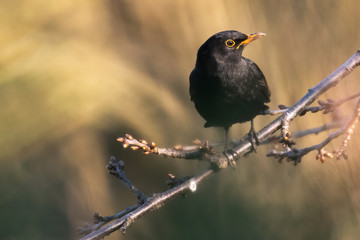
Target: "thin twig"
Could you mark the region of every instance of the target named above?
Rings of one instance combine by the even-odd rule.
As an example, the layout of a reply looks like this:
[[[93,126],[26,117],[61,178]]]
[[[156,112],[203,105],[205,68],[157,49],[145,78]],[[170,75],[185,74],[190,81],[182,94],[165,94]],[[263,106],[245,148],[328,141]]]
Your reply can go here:
[[[346,160],[347,159],[347,155],[346,151],[345,151],[348,144],[353,133],[360,116],[360,97],[359,97],[354,110],[353,116],[350,120],[345,131],[345,137],[340,148],[333,152],[336,154],[336,158],[339,159],[343,156]]]
[[[257,133],[257,139],[261,142],[280,129],[282,129],[282,138],[289,137],[290,129],[289,131],[290,122],[312,103],[322,94],[330,88],[333,87],[356,67],[360,65],[360,50],[359,50],[340,67],[317,85],[309,90],[307,94],[279,117],[273,121]],[[188,192],[195,191],[198,184],[216,171],[214,167],[208,169],[196,176],[189,179],[165,192],[157,194],[147,198],[142,204],[132,211],[110,223],[92,232],[81,240],[99,239],[110,234],[112,232],[120,229],[124,232],[133,222],[142,216],[162,207],[165,204],[176,196]],[[200,158],[215,164],[219,168],[224,168],[228,166],[229,158],[218,154],[210,153],[201,154]],[[232,160],[237,160],[252,148],[252,145],[245,136],[240,142],[240,144],[233,149],[234,154],[231,156]],[[133,147],[143,147],[143,152],[159,152],[154,144],[145,142],[138,141]],[[349,127],[353,130],[359,117],[360,110],[358,105],[358,117],[352,121],[353,127]],[[336,137],[336,134],[331,134],[324,142],[332,140],[330,136]],[[132,137],[127,136],[126,139],[131,140]],[[124,144],[127,140],[120,140]],[[348,132],[349,136],[353,132]]]
[[[350,73],[357,67],[360,65],[360,50],[357,50],[355,54],[349,58],[346,62],[318,84],[312,88],[308,90],[307,94],[291,107],[284,113],[262,129],[256,134],[260,142],[264,141],[268,137],[278,130],[282,128],[282,137],[284,140],[289,131],[289,123],[322,94],[332,87],[333,87],[342,79]],[[251,143],[243,138],[240,145],[234,148],[234,151],[238,154],[234,157],[238,160],[242,153],[251,150]]]
[[[302,116],[309,112],[315,113],[324,110],[323,114],[326,114],[332,112],[338,107],[342,105],[344,103],[360,96],[360,92],[351,96],[338,100],[335,101],[331,99],[327,99],[327,101],[319,100],[318,103],[320,105],[305,108],[299,115]],[[288,109],[289,108],[284,105],[279,105],[280,110],[266,110],[264,111],[264,115],[274,115],[281,114],[285,113]]]
[[[80,240],[89,240],[100,239],[119,229],[123,232],[136,220],[141,217],[151,212],[160,208],[169,201],[175,197],[181,194],[188,192],[192,192],[196,191],[197,185],[201,182],[207,177],[211,175],[215,171],[212,169],[208,169],[196,176],[191,178],[183,183],[162,193],[155,194],[147,199],[144,203],[131,212],[121,217],[108,225],[104,226],[100,229],[94,231],[89,234]]]
[[[271,150],[266,156],[278,158],[280,162],[283,159],[287,159],[290,161],[294,161],[295,164],[299,163],[304,155],[308,154],[310,152],[315,150],[319,151],[318,158],[320,157],[324,163],[324,156],[332,158],[332,154],[328,154],[323,148],[333,140],[341,135],[346,134],[346,136],[340,149],[336,151],[337,157],[338,158],[344,154],[345,150],[356,125],[360,116],[360,97],[356,104],[354,111],[352,115],[344,126],[340,129],[332,133],[324,140],[320,143],[312,146],[301,149],[295,149],[297,148],[289,149],[283,151]]]
[[[111,216],[107,216],[103,217],[101,216],[97,213],[94,214],[95,222],[95,224],[93,225],[88,224],[90,223],[86,223],[85,226],[77,228],[77,230],[78,234],[84,236],[99,229],[111,221],[115,219],[120,218],[126,214],[133,211],[142,205],[139,203],[135,204],[135,205],[128,207],[122,211],[116,214]]]
[[[292,138],[296,138],[295,139],[304,137],[310,135],[314,134],[316,135],[320,133],[325,131],[342,127],[346,122],[343,120],[338,120],[340,121],[336,121],[329,123],[327,123],[319,127],[317,127],[300,131],[294,132],[292,134]],[[271,136],[261,143],[263,144],[267,144],[277,142],[280,140],[281,136],[277,135],[278,136],[272,135],[274,136]]]
[[[155,154],[162,155],[175,158],[179,158],[191,160],[195,159],[199,160],[207,158],[206,155],[214,155],[213,146],[209,144],[209,142],[205,140],[204,144],[196,146],[187,146],[177,145],[172,148],[160,148],[155,146],[157,145],[153,142],[149,143],[145,140],[138,140],[129,134],[126,134],[125,137],[120,137],[116,140],[122,143],[124,148],[129,148],[135,151],[141,151],[145,154]]]
[[[137,198],[140,202],[144,202],[147,200],[148,196],[147,196],[136,188],[126,176],[124,170],[124,162],[121,160],[118,161],[114,156],[111,156],[110,159],[109,164],[106,166],[110,174],[111,174],[117,177],[123,181],[124,185],[128,188],[135,194]]]

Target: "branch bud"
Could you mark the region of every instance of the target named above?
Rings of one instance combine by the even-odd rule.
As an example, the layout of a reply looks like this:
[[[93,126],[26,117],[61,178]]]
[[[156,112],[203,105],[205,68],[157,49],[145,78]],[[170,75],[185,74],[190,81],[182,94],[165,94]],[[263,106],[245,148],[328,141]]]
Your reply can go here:
[[[133,140],[133,137],[129,134],[125,134],[125,137],[129,140]]]
[[[280,104],[282,105],[278,105],[278,108],[281,110],[289,108],[288,107],[284,105]]]
[[[146,145],[148,144],[146,140],[140,139],[139,142]]]
[[[157,146],[156,145],[155,142],[151,142],[150,144],[150,148],[153,149]]]
[[[179,144],[175,145],[173,148],[176,150],[183,150],[183,146]]]

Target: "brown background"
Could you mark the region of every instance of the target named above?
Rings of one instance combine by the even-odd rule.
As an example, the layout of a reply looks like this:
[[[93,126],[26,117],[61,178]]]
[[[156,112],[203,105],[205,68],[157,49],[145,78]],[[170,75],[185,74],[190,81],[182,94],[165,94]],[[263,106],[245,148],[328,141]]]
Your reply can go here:
[[[157,142],[161,146],[171,146],[178,143],[189,144],[196,138],[214,140],[224,139],[222,129],[203,129],[204,121],[196,112],[188,96],[188,76],[194,65],[197,48],[211,35],[222,30],[234,29],[247,33],[260,31],[267,33],[266,37],[249,45],[244,52],[245,56],[255,61],[265,74],[272,92],[270,107],[274,110],[278,104],[292,105],[310,88],[333,71],[350,57],[360,46],[360,6],[358,0],[288,1],[237,1],[199,0],[195,1],[141,0],[82,0],[77,1],[13,0],[0,3],[0,239],[77,239],[75,229],[86,221],[91,222],[93,211],[108,216],[134,203],[135,199],[118,180],[106,173],[105,165],[110,155],[115,155],[125,161],[128,176],[138,188],[149,194],[166,190],[165,181],[169,172],[179,176],[195,174],[205,167],[203,163],[147,156],[122,149],[116,138],[126,133]],[[360,234],[360,185],[359,133],[358,128],[349,147],[349,160],[328,160],[324,165],[315,160],[315,153],[309,154],[299,166],[278,163],[264,156],[271,146],[258,147],[258,153],[239,161],[237,171],[225,170],[205,181],[196,193],[184,199],[179,198],[162,209],[143,218],[128,229],[125,239],[357,239]],[[358,69],[321,99],[332,98],[337,99],[359,92],[360,73]],[[292,124],[292,131],[321,125],[332,117],[308,114]],[[297,147],[309,146],[325,138],[328,132],[298,141]],[[231,128],[231,137],[242,137],[249,129],[249,123]],[[260,116],[255,121],[258,130],[273,118]],[[326,147],[331,151],[339,146],[340,139]],[[341,112],[347,115],[353,106],[350,102]],[[116,233],[107,239],[119,239],[120,234]]]

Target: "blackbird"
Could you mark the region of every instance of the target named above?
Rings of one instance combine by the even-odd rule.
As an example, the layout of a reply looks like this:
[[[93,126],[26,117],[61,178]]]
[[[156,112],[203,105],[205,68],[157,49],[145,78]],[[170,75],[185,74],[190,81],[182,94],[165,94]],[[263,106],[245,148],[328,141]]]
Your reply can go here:
[[[251,121],[251,128],[249,134],[251,138],[251,142],[254,148],[254,138],[258,144],[253,124],[253,118],[269,108],[264,103],[270,102],[270,91],[266,81],[265,77],[257,65],[252,61],[242,56],[245,45],[267,34],[261,33],[246,34],[236,31],[224,31],[215,34],[208,39],[198,50],[196,64],[190,75],[190,86],[189,90],[191,98],[195,105],[196,110],[206,121],[204,127],[223,127],[225,131],[225,152],[227,148],[228,136],[229,129],[233,124]]]

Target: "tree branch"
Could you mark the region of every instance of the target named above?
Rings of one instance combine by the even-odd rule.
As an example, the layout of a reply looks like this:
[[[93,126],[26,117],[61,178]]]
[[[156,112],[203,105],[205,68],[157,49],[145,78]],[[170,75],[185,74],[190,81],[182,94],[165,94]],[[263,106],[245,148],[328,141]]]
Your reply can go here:
[[[334,156],[323,149],[323,148],[333,140],[341,135],[346,134],[345,138],[340,149],[335,151],[338,160],[342,156],[347,157],[345,150],[352,134],[358,121],[360,114],[360,97],[356,104],[353,114],[344,127],[340,129],[335,132],[331,133],[325,140],[318,144],[308,147],[301,149],[296,149],[296,148],[285,151],[279,151],[273,150],[268,153],[267,156],[272,156],[278,158],[280,161],[285,158],[292,161],[296,164],[300,162],[302,157],[312,151],[316,150],[320,151],[319,152],[316,158],[321,160],[321,162],[325,162],[325,157],[331,158]]]
[[[146,154],[155,154],[162,155],[175,158],[180,158],[189,160],[200,159],[206,159],[208,155],[213,155],[217,154],[213,151],[213,147],[209,145],[209,141],[205,141],[204,145],[198,142],[195,143],[199,146],[187,146],[177,145],[172,148],[160,148],[155,146],[157,145],[153,142],[149,143],[145,140],[138,140],[134,138],[130,135],[126,133],[125,137],[120,137],[116,140],[122,143],[124,148],[130,148],[135,151],[139,150]]]
[[[124,163],[122,160],[118,161],[116,159],[113,155],[110,159],[109,164],[106,166],[110,174],[111,174],[121,179],[126,187],[130,189],[136,196],[137,198],[140,202],[144,202],[147,200],[148,196],[138,190],[131,182],[126,176],[124,170]]]
[[[302,116],[306,114],[308,112],[316,113],[316,112],[324,110],[324,114],[326,114],[332,112],[338,107],[342,105],[342,104],[346,102],[354,99],[360,96],[360,92],[349,97],[335,101],[331,99],[327,99],[327,102],[322,100],[318,101],[319,106],[308,107],[303,110],[299,115]],[[287,111],[288,107],[284,105],[279,105],[279,110],[266,110],[263,115],[272,115],[281,114]]]
[[[312,88],[307,91],[309,92],[279,117],[274,120],[258,132],[257,136],[260,142],[264,141],[265,139],[278,130],[281,129],[281,137],[285,144],[286,145],[291,145],[290,122],[297,116],[302,112],[322,94],[332,87],[336,86],[338,82],[350,73],[357,67],[360,65],[360,50],[357,50],[355,54],[350,57],[347,61],[332,73],[318,84]],[[251,143],[244,138],[243,138],[238,146],[233,149],[236,153],[234,158],[235,160],[239,159],[242,154],[247,151],[251,150]],[[224,161],[220,161],[224,166]]]
[[[206,177],[210,176],[214,171],[213,169],[208,169],[195,176],[190,178],[186,181],[162,193],[153,194],[153,196],[148,198],[141,204],[134,205],[133,210],[125,215],[120,216],[118,219],[107,225],[90,233],[86,236],[80,239],[83,240],[87,240],[100,239],[119,229],[124,233],[129,226],[139,218],[151,212],[160,208],[164,205],[169,201],[178,195],[190,192],[195,192],[199,183],[203,181]],[[114,159],[111,160],[114,161]]]
[[[300,131],[294,132],[291,134],[292,138],[296,138],[294,139],[300,138],[313,134],[317,135],[318,134],[321,132],[327,131],[327,130],[339,128],[343,126],[347,122],[343,120],[337,120],[339,121],[334,121],[323,125],[318,127],[313,128]],[[267,139],[262,142],[262,144],[267,144],[271,143],[278,142],[280,141],[281,137],[280,135],[274,135],[267,138]]]
[[[228,167],[229,161],[237,160],[243,155],[252,149],[252,145],[247,137],[242,138],[237,146],[233,148],[233,154],[225,156],[223,154],[215,153],[207,142],[201,146],[189,149],[185,147],[171,148],[158,148],[155,143],[148,143],[143,140],[137,140],[128,134],[123,138],[117,139],[122,143],[124,148],[129,147],[135,150],[141,150],[146,154],[160,154],[173,157],[188,159],[196,159],[210,162],[212,167],[193,177],[188,177],[178,181],[172,181],[169,185],[173,188],[162,193],[155,194],[150,197],[145,197],[136,190],[133,189],[133,185],[128,181],[123,172],[123,164],[112,157],[109,169],[110,173],[117,175],[137,196],[140,202],[115,215],[108,217],[96,217],[98,222],[93,226],[88,226],[81,232],[86,233],[91,232],[86,236],[81,239],[83,240],[98,239],[102,238],[119,229],[124,232],[131,224],[139,218],[151,212],[160,208],[176,196],[186,193],[195,191],[198,184],[217,170]],[[281,140],[289,152],[287,157],[297,159],[297,151],[309,152],[312,149],[318,149],[322,156],[329,154],[321,148],[333,139],[341,134],[345,133],[346,135],[342,145],[337,154],[345,157],[344,152],[360,115],[360,100],[358,100],[353,116],[343,128],[332,134],[320,144],[310,147],[305,150],[299,150],[291,149],[292,144],[290,129],[290,122],[297,116],[301,115],[319,96],[332,87],[333,87],[342,79],[360,65],[360,49],[355,54],[348,59],[345,63],[314,87],[308,90],[307,94],[291,107],[286,109],[281,115],[266,126],[257,133],[257,137],[260,142],[263,142],[275,132],[281,129]],[[327,105],[323,104],[319,102],[320,105]]]

